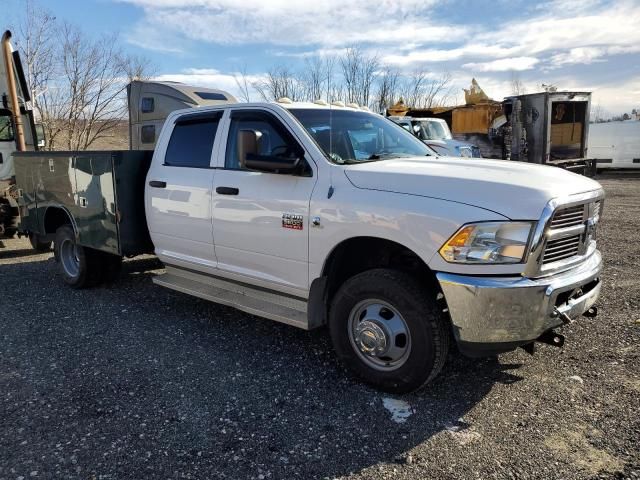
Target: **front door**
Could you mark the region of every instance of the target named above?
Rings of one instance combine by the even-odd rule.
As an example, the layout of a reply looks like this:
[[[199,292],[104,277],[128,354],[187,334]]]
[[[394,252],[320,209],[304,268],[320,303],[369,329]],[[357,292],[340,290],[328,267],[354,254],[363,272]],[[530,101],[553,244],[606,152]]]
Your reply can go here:
[[[213,204],[213,221],[216,252],[219,269],[252,280],[263,280],[270,285],[277,284],[287,290],[306,292],[309,286],[308,271],[309,205],[316,178],[312,162],[305,161],[305,171],[297,174],[281,174],[250,171],[243,166],[247,148],[257,149],[257,154],[275,156],[298,152],[304,156],[304,150],[294,139],[280,120],[270,113],[256,110],[232,110],[227,138],[224,165],[216,174],[214,181]],[[254,131],[258,139],[257,145],[250,146],[244,145],[242,131]]]
[[[217,263],[214,248],[212,226],[212,189],[215,170],[212,166],[213,150],[217,145],[215,138],[222,112],[207,112],[179,117],[174,126],[165,151],[163,144],[158,146],[158,152],[166,151],[165,158],[159,161],[155,157],[147,177],[146,211],[148,224],[154,242],[156,255],[167,264],[211,272],[215,269]]]

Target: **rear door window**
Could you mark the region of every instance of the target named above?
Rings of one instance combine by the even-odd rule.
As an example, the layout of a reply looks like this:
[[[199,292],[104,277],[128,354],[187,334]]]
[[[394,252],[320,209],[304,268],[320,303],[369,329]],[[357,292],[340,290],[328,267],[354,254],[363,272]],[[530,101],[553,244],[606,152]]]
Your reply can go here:
[[[209,168],[211,159],[213,145],[219,122],[220,114],[213,116],[190,116],[178,120],[175,125],[166,151],[164,164],[168,166],[200,168]]]

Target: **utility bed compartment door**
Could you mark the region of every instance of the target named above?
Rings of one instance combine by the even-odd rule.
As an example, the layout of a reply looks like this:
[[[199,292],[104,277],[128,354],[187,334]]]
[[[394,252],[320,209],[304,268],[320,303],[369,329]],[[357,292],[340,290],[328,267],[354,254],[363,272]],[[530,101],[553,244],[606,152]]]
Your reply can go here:
[[[120,254],[116,214],[116,205],[113,174],[113,162],[111,153],[78,152],[72,163],[75,180],[75,187],[73,191],[73,205],[71,212],[76,222],[79,244],[114,254]]]

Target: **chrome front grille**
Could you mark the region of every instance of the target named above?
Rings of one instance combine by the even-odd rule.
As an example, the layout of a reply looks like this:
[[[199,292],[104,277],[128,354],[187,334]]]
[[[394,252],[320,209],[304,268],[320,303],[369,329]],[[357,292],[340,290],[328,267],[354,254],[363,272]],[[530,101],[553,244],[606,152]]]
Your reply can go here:
[[[554,240],[548,241],[543,256],[543,264],[545,264],[569,258],[573,256],[578,255],[581,242],[581,235],[574,235],[569,237],[561,238]]]
[[[550,200],[545,207],[532,235],[531,247],[523,274],[533,278],[557,273],[568,269],[582,262],[596,250],[596,229],[602,210],[604,199],[604,191],[600,189],[568,197]]]
[[[561,208],[556,211],[551,221],[550,228],[553,229],[564,228],[579,225],[584,222],[585,210],[586,204],[569,207]]]
[[[562,261],[569,261],[573,258],[586,253],[591,242],[595,240],[595,226],[598,222],[601,205],[601,199],[575,205],[557,207],[548,225],[542,259],[542,266]]]

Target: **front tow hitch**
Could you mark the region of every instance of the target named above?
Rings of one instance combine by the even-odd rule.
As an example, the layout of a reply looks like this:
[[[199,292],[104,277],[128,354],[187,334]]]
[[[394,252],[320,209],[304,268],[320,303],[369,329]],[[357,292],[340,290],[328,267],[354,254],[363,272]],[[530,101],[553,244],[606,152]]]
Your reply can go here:
[[[553,314],[554,317],[559,317],[562,322],[566,325],[572,323],[573,321],[566,313],[562,312],[556,307],[554,307]]]
[[[535,342],[543,343],[557,347],[562,347],[565,342],[565,337],[562,335],[552,330],[548,330],[541,335],[534,341],[524,345],[521,348],[531,355],[535,354]],[[558,308],[554,308],[553,316],[560,318],[565,325],[574,322],[566,313],[561,312]],[[592,306],[586,311],[582,315],[588,318],[595,318],[598,314],[598,309],[596,306]]]

